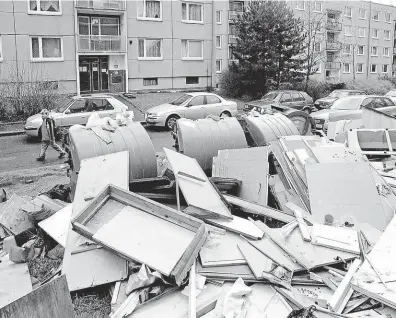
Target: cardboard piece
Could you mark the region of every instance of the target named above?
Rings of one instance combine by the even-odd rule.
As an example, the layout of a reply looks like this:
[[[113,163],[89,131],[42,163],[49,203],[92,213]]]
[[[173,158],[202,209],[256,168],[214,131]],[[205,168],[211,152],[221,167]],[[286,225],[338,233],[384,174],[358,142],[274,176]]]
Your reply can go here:
[[[13,194],[9,200],[5,202],[0,204],[0,223],[15,235],[19,234],[24,231],[33,227],[32,223],[28,216],[28,214],[20,209],[27,202],[16,194]]]

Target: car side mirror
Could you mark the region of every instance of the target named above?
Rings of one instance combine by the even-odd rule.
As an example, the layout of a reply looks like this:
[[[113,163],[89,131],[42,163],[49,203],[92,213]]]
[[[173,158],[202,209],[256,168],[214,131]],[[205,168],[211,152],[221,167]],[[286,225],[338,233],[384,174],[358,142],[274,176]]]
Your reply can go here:
[[[68,109],[63,113],[68,114],[70,114],[72,112]]]

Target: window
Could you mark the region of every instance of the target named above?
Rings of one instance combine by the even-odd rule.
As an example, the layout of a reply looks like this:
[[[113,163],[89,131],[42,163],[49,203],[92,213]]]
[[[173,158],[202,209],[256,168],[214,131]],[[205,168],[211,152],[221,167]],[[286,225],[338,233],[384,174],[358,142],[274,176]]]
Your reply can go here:
[[[374,46],[372,47],[371,48],[371,55],[374,56],[378,56],[378,47]]]
[[[138,42],[138,59],[152,59],[157,60],[162,59],[162,41],[159,39],[139,39]]]
[[[372,19],[375,21],[379,21],[379,12],[377,11],[373,11]]]
[[[182,59],[203,59],[203,41],[199,40],[182,40]]]
[[[390,48],[386,47],[384,47],[383,50],[383,56],[385,57],[389,57],[390,55]]]
[[[34,61],[46,60],[47,61],[56,61],[63,60],[63,56],[62,47],[63,47],[61,38],[43,37],[31,37],[31,59]]]
[[[384,39],[386,40],[390,40],[391,34],[392,33],[388,30],[384,30]]]
[[[98,99],[96,98],[91,100],[91,105],[88,106],[86,111],[99,111],[110,110],[114,110],[114,108],[109,102],[107,99]]]
[[[317,12],[322,12],[322,2],[320,1],[314,1],[313,6],[314,10],[312,11]]]
[[[195,23],[200,22],[198,23],[203,23],[203,6],[202,4],[192,3],[182,2],[182,21],[185,22]]]
[[[352,8],[350,7],[345,7],[345,16],[350,18],[351,16],[352,18]]]
[[[343,72],[346,73],[350,73],[350,63],[344,63],[343,66]]]
[[[356,73],[363,73],[363,63],[359,63],[358,62],[357,67]]]
[[[205,96],[204,95],[200,95],[195,97],[189,102],[188,106],[195,106],[204,105]],[[199,78],[197,77],[192,77],[197,79]]]
[[[379,30],[377,29],[373,29],[372,32],[372,38],[377,38],[378,40],[379,36]]]
[[[365,28],[363,27],[358,27],[358,37],[363,37],[364,39],[365,35]]]
[[[299,93],[292,93],[291,95],[292,101],[296,102],[305,101],[304,97]]]
[[[143,86],[154,86],[158,85],[158,78],[144,78],[143,81]]]
[[[291,94],[283,94],[280,100],[280,102],[291,102],[292,100]]]
[[[352,26],[345,26],[344,33],[345,36],[352,36]]]
[[[115,17],[100,17],[78,16],[78,29],[79,35],[116,35],[114,36],[120,35],[119,25],[119,18]]]
[[[218,35],[216,37],[216,48],[221,48],[222,44],[221,37],[222,36]]]
[[[365,19],[366,17],[366,9],[360,8],[359,9],[358,14],[358,18],[361,19]]]
[[[296,9],[303,10],[305,10],[305,1],[296,1]]]
[[[314,45],[314,52],[317,53],[321,52],[321,44],[320,42],[316,42]]]
[[[222,69],[222,60],[216,60],[216,73],[221,73]]]
[[[68,109],[70,112],[71,113],[79,113],[86,112],[88,108],[89,104],[89,100],[87,99],[78,99],[73,102]]]
[[[352,44],[346,44],[344,48],[344,54],[351,54],[352,52]]]
[[[370,70],[371,73],[377,73],[377,65],[376,64],[372,64]]]
[[[161,20],[162,18],[162,4],[161,0],[138,0],[137,3],[137,7],[138,19],[146,20]]]
[[[382,68],[382,73],[388,73],[388,68],[389,68],[387,64],[384,64]]]
[[[316,66],[315,64],[316,70],[317,71],[313,73],[321,73],[322,71],[322,64],[321,66],[320,61]]]
[[[216,22],[217,24],[221,24],[222,17],[221,12],[222,11],[218,10],[216,12]]]
[[[364,55],[364,46],[360,45],[358,46],[357,55]]]
[[[385,22],[390,23],[391,23],[391,13],[385,13]]]
[[[217,96],[211,95],[206,95],[206,104],[217,104],[221,103],[221,101]]]
[[[29,4],[28,11],[29,14],[37,14],[56,15],[60,15],[61,11],[60,0],[29,0]]]

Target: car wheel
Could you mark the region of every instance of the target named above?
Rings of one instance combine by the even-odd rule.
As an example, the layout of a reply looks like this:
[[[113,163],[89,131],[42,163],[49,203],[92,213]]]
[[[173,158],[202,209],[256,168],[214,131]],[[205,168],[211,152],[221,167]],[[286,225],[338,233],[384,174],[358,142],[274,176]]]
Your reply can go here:
[[[220,117],[224,118],[228,117],[232,117],[231,116],[230,112],[226,111],[225,111],[221,113],[220,116]]]
[[[177,121],[180,117],[179,117],[175,115],[172,115],[168,117],[166,121],[165,126],[168,130],[172,130],[172,129],[176,123]]]

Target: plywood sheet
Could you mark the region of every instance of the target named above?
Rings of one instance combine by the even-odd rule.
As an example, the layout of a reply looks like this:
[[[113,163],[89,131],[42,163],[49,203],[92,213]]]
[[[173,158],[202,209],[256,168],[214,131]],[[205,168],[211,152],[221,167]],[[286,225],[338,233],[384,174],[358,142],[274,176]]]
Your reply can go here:
[[[63,247],[65,247],[72,213],[72,204],[70,204],[60,210],[50,217],[38,223],[38,226],[43,229],[43,230]]]
[[[143,263],[169,277],[171,272],[186,250],[194,238],[195,232],[192,231],[135,208],[128,206],[119,212],[115,217],[102,227],[94,234],[93,238],[109,248],[114,250],[133,260]]]
[[[171,150],[164,148],[164,151],[171,166],[184,197],[188,204],[212,213],[216,216],[225,218],[232,219],[232,215],[227,206],[209,180],[195,159],[186,156]],[[186,177],[181,177],[179,173],[185,173],[194,177],[204,180],[204,182],[199,181]]]
[[[23,317],[36,318],[64,318],[66,317],[71,318],[75,317],[74,311],[65,276],[62,276],[49,282],[23,297],[17,300],[3,308],[0,309],[0,317],[5,318],[19,318]]]
[[[218,150],[218,156],[213,168],[212,175],[216,177],[234,178],[242,181],[242,185],[238,189],[237,196],[245,200],[261,205],[267,205],[268,187],[268,147],[256,147],[254,148]]]
[[[69,289],[71,291],[87,288],[120,280],[127,278],[127,261],[123,259],[115,254],[103,249],[98,249],[72,254],[77,248],[76,246],[81,236],[72,230],[71,223],[68,232],[64,257],[63,262],[62,273],[66,275]],[[85,198],[95,196],[109,184],[113,184],[127,190],[129,186],[129,155],[127,151],[82,160],[76,188],[74,200],[72,206],[72,218],[81,212],[89,203]]]
[[[229,232],[227,232],[223,235],[217,236],[213,240],[202,247],[200,251],[200,257],[203,267],[218,266],[230,265],[241,264],[246,264],[246,261],[238,248],[237,244],[245,240],[237,234]]]
[[[16,264],[9,260],[8,254],[0,258],[0,308],[4,307],[17,299],[31,292],[32,290],[32,286],[29,272],[27,263]],[[0,317],[2,317],[1,313],[1,309],[0,310]]]
[[[9,200],[5,202],[0,204],[0,223],[13,233],[15,235],[20,233],[28,229],[33,227],[33,225],[29,219],[28,214],[20,209],[27,202],[16,194],[13,194]]]
[[[355,279],[352,283],[354,289],[359,292],[369,297],[384,303],[389,306],[396,309],[396,266],[396,248],[395,244],[396,238],[396,218],[395,216],[384,232],[377,243],[368,255],[372,264],[382,279],[382,280],[386,282],[387,287],[385,287],[367,260],[363,263],[358,271],[355,275]]]
[[[235,216],[234,215],[232,220],[228,220],[212,219],[206,221],[209,223],[219,227],[245,236],[252,239],[259,239],[263,237],[263,232],[252,222],[246,219]]]
[[[360,222],[369,223],[381,230],[385,228],[388,222],[383,210],[370,167],[369,163],[359,162],[346,162],[342,163],[330,163],[314,164],[306,166],[306,171],[308,183],[310,204],[312,216],[320,223],[324,222],[325,216],[329,214],[333,216],[335,221],[342,224],[348,221],[352,223]]]

